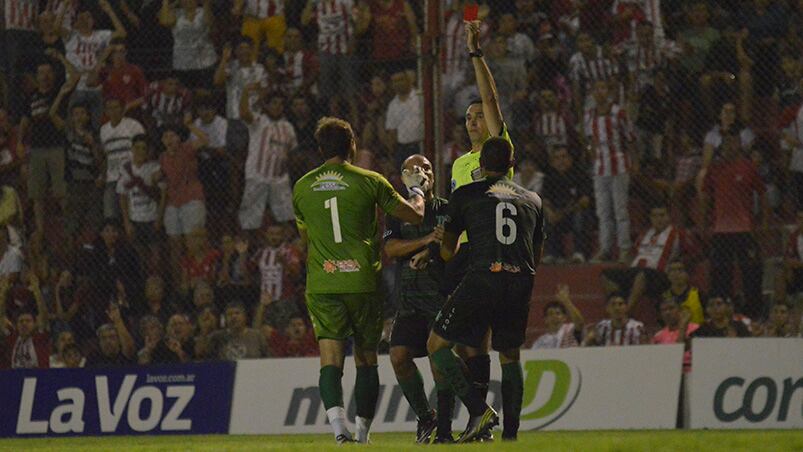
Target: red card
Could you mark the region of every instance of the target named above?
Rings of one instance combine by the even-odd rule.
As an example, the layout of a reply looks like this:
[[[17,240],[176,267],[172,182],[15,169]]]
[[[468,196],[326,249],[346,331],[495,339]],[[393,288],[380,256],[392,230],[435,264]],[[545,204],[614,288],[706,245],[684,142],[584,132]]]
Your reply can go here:
[[[478,19],[479,5],[475,3],[470,3],[465,5],[464,10],[464,15],[463,19],[466,21],[474,21]]]

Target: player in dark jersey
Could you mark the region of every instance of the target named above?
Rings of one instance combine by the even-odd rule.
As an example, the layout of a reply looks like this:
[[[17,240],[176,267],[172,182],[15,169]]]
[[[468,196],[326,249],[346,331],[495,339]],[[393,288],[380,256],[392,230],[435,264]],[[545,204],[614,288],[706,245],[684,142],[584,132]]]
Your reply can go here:
[[[534,275],[540,259],[544,236],[544,219],[540,197],[503,177],[512,164],[512,147],[502,138],[491,138],[482,146],[481,165],[485,178],[462,187],[453,193],[448,208],[448,215],[441,247],[441,257],[448,262],[454,255],[460,234],[465,231],[471,244],[468,272],[438,314],[428,341],[429,354],[438,371],[449,383],[471,413],[469,423],[458,441],[467,442],[487,432],[498,423],[498,415],[483,399],[478,388],[469,383],[462,371],[462,366],[450,348],[456,343],[478,348],[490,327],[492,348],[499,352],[502,369],[502,390],[504,421],[503,439],[516,439],[523,392],[523,378],[518,349],[524,342]]]
[[[452,442],[451,425],[454,396],[450,388],[438,375],[434,375],[437,388],[438,406],[437,413],[431,408],[424,389],[423,380],[413,358],[427,356],[426,344],[433,322],[445,299],[439,292],[439,280],[444,267],[439,251],[447,205],[447,200],[433,195],[434,177],[431,163],[425,156],[416,154],[406,159],[402,168],[403,172],[423,171],[429,181],[423,188],[425,195],[425,210],[423,223],[414,226],[389,216],[384,250],[387,255],[398,260],[399,276],[396,288],[398,305],[390,340],[390,357],[397,379],[404,394],[418,418],[417,443]]]

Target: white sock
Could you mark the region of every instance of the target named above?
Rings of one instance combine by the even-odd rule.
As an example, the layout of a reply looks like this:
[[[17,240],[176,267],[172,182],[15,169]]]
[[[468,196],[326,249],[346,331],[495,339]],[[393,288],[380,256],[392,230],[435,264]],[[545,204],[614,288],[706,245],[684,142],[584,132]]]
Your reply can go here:
[[[344,408],[339,406],[329,408],[326,412],[329,422],[333,429],[335,437],[336,438],[341,435],[345,435],[349,438],[353,438],[346,426],[346,413]]]
[[[373,420],[369,418],[365,418],[357,416],[356,419],[356,423],[357,441],[361,443],[367,443],[369,439],[369,433],[372,421]]]

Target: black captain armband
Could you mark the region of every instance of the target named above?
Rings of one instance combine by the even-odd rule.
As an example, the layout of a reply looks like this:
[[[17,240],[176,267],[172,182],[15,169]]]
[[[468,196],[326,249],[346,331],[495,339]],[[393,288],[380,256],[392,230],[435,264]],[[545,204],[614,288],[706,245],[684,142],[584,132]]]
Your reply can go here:
[[[470,52],[469,51],[469,56],[473,58],[481,58],[485,55],[484,54],[481,49],[477,49],[476,51]]]

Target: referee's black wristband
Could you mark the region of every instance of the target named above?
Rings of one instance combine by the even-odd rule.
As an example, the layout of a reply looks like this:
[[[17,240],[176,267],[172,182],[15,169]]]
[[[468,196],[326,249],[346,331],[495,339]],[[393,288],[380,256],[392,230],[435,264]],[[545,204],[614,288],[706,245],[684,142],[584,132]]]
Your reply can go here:
[[[473,58],[482,58],[484,55],[481,49],[477,49],[476,51],[470,52],[469,51],[469,56]]]

